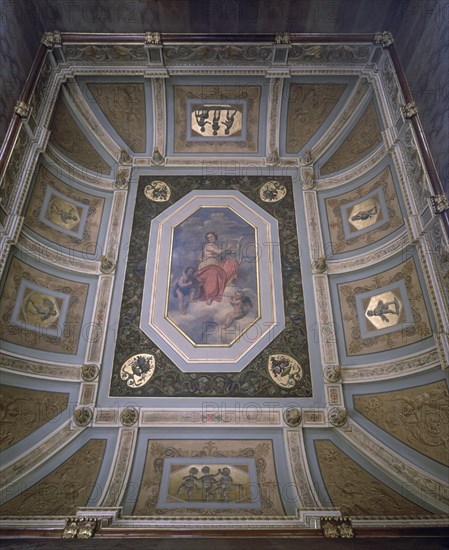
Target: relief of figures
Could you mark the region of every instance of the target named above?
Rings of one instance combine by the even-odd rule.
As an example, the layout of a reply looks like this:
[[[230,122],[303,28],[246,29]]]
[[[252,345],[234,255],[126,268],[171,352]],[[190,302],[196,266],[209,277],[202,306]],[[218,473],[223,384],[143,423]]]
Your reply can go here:
[[[387,290],[387,292],[371,297],[366,310],[366,317],[375,328],[380,329],[397,325],[400,320],[402,309],[402,303],[393,292]]]
[[[229,137],[233,135],[240,135],[242,128],[242,105],[237,105],[233,106],[226,104],[206,104],[204,105],[194,105],[192,113],[191,122],[192,131],[196,134],[206,137]]]
[[[230,466],[212,464],[212,465],[204,465],[186,466],[179,469],[173,465],[170,475],[169,492],[169,500],[173,502],[181,500],[192,502],[239,502],[246,501],[249,497],[249,475],[246,465]]]
[[[258,316],[258,277],[255,253],[255,230],[229,208],[201,208],[175,228],[174,233],[170,277],[171,291],[167,299],[167,316],[193,343],[203,345],[228,345],[242,334]]]

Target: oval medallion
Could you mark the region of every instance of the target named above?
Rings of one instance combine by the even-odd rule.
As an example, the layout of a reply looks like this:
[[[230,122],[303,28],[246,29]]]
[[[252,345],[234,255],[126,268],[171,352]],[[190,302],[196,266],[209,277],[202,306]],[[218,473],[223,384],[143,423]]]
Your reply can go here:
[[[148,383],[155,371],[155,359],[153,355],[147,354],[139,354],[129,358],[121,367],[120,376],[122,380],[126,381],[127,386],[133,388],[141,387]]]
[[[149,199],[156,202],[165,202],[169,200],[171,195],[171,191],[169,186],[165,182],[157,180],[154,180],[149,184],[145,187],[144,192],[145,196]]]
[[[301,367],[297,361],[288,355],[278,354],[269,357],[268,364],[268,370],[271,377],[276,384],[282,387],[289,388],[291,389],[297,385],[303,376],[303,372]]]
[[[262,201],[267,202],[277,202],[284,198],[287,192],[287,190],[285,186],[277,181],[268,181],[261,187],[260,192],[260,197]]]

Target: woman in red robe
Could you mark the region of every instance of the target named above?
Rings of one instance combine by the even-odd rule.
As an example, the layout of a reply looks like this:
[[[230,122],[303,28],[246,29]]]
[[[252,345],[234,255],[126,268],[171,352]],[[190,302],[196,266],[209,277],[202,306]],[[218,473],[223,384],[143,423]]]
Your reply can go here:
[[[223,294],[227,284],[234,282],[238,275],[238,262],[232,258],[221,260],[222,255],[228,251],[220,247],[217,243],[218,238],[216,233],[210,232],[206,234],[206,243],[203,249],[202,259],[195,274],[195,278],[201,286],[198,298],[198,300],[205,301],[207,305],[211,305],[213,301],[221,302]]]

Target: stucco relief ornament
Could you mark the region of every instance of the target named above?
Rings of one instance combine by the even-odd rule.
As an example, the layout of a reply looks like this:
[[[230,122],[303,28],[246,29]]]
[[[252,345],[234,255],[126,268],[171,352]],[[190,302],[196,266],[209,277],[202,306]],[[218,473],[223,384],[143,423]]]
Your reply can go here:
[[[122,366],[120,372],[120,378],[125,381],[127,386],[133,388],[139,388],[147,384],[153,375],[155,370],[155,359],[153,355],[149,354],[140,354],[130,357]]]
[[[334,366],[326,366],[324,370],[324,377],[327,382],[332,383],[336,383],[340,381],[341,379],[342,374],[342,370],[341,366],[337,365],[332,365]]]
[[[100,258],[100,271],[104,274],[109,274],[113,272],[115,268],[115,263],[111,260],[110,260],[104,255],[103,254]]]
[[[284,198],[287,192],[286,187],[277,181],[269,181],[264,184],[261,188],[259,194],[260,197],[263,202],[277,202]]]
[[[28,118],[30,114],[32,109],[30,105],[22,101],[18,101],[15,106],[14,111],[19,117],[24,118]]]
[[[321,519],[321,527],[323,534],[325,538],[353,538],[354,534],[350,518],[346,517],[325,517]]]
[[[76,538],[78,531],[78,526],[77,521],[76,523],[77,518],[67,518],[62,537],[63,538],[73,539]]]
[[[306,177],[301,179],[302,186],[304,190],[312,190],[316,188],[316,181],[314,177]]]
[[[123,409],[120,414],[120,420],[123,425],[128,427],[134,425],[138,421],[139,415],[138,410],[132,407],[128,407],[128,408]]]
[[[347,420],[347,415],[346,410],[341,408],[336,407],[332,407],[328,412],[328,419],[331,424],[335,427],[340,427],[344,426]]]
[[[122,149],[120,152],[119,159],[118,159],[120,164],[125,166],[133,164],[132,163],[132,158],[126,150]]]
[[[153,151],[153,154],[151,158],[151,163],[154,165],[159,166],[164,164],[164,158],[162,154],[160,152],[156,146]]]
[[[79,407],[81,408],[77,408],[74,412],[74,420],[77,425],[81,427],[85,427],[90,424],[93,418],[93,412],[91,408],[87,407]]]
[[[406,104],[401,106],[401,110],[403,115],[405,119],[410,119],[418,114],[418,109],[415,102],[410,102]]]
[[[94,518],[85,518],[80,518],[79,527],[78,531],[77,538],[81,539],[85,539],[92,538],[95,533],[97,525],[97,520]]]
[[[268,364],[268,370],[271,377],[276,384],[284,388],[294,388],[299,383],[303,376],[303,370],[297,361],[288,355],[278,354],[269,357]]]
[[[115,188],[120,190],[127,189],[129,182],[131,171],[129,167],[125,166],[119,166],[114,183]]]
[[[58,47],[62,46],[62,37],[60,32],[59,31],[55,31],[53,32],[45,32],[42,37],[41,42],[45,47],[49,49],[53,49],[54,46]]]
[[[99,369],[96,365],[92,364],[84,364],[81,369],[81,375],[83,380],[87,382],[91,382],[93,381],[98,377],[99,373]]]
[[[437,195],[429,197],[432,209],[435,215],[436,214],[441,214],[446,211],[449,210],[449,200],[447,196],[443,194],[439,194],[441,195]]]
[[[77,538],[82,539],[92,538],[93,537],[97,527],[97,519],[89,517],[70,517],[66,519],[66,524],[63,533],[62,538],[71,539]]]
[[[319,274],[324,273],[327,269],[327,265],[326,258],[325,256],[321,256],[313,261],[312,264],[312,271],[315,273]]]
[[[160,45],[161,43],[161,36],[159,32],[146,32],[145,37],[145,45]]]
[[[310,149],[306,151],[304,155],[298,158],[298,160],[299,166],[303,167],[310,166],[312,165],[314,160],[312,154],[312,150]]]
[[[289,31],[284,33],[276,33],[275,35],[275,39],[274,43],[277,44],[291,44],[291,39]]]
[[[266,165],[269,166],[275,166],[279,164],[280,163],[280,159],[277,148],[275,150],[270,153],[270,154],[266,159]]]
[[[171,189],[164,181],[154,180],[144,188],[144,193],[147,198],[155,202],[165,202],[169,200],[171,196]]]
[[[374,40],[374,44],[376,45],[380,45],[383,47],[381,48],[386,48],[390,47],[393,43],[393,36],[391,32],[387,31],[382,31],[384,32],[379,32],[375,34]]]
[[[291,427],[296,427],[300,424],[302,416],[301,413],[300,409],[299,409],[295,407],[290,407],[286,409],[285,409],[283,413],[283,417],[286,424]]]

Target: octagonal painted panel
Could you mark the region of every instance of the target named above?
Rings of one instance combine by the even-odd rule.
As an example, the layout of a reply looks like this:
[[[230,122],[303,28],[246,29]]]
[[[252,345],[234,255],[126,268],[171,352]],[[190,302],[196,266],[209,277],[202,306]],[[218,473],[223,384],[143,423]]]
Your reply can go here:
[[[238,191],[193,191],[153,220],[149,238],[140,327],[184,372],[212,372],[216,371],[239,372],[282,331],[285,325],[282,305],[283,301],[277,221]]]

